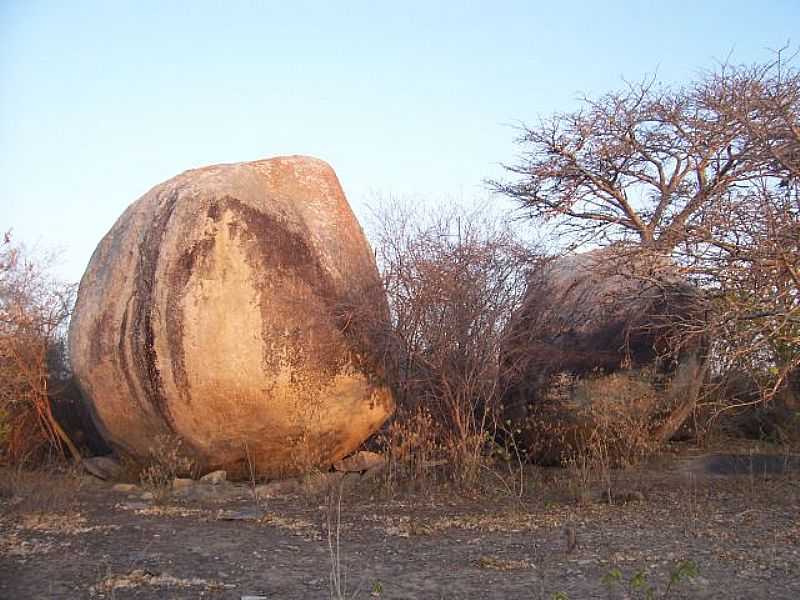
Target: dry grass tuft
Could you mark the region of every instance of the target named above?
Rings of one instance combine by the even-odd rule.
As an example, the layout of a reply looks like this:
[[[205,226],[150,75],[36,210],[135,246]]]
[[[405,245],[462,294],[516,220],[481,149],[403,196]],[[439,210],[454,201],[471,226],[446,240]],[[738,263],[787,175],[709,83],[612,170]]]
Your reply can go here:
[[[79,468],[51,468],[32,471],[17,467],[0,468],[0,512],[29,513],[62,513],[74,510],[78,503],[78,492],[84,484],[79,472]]]
[[[175,436],[167,435],[159,435],[150,449],[147,464],[141,472],[140,476],[141,484],[153,494],[155,502],[162,503],[171,495],[173,481],[178,477],[196,474],[194,461],[186,456],[182,447],[182,441]]]

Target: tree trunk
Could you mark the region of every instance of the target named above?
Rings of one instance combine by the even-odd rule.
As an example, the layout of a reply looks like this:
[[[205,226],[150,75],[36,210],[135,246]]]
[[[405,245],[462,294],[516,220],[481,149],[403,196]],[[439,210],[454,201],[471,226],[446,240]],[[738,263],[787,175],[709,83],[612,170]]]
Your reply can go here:
[[[664,422],[657,427],[654,433],[654,439],[660,443],[665,443],[671,439],[695,408],[707,372],[708,364],[706,360],[700,361],[696,356],[692,356],[687,362],[679,366],[669,391],[676,403]]]

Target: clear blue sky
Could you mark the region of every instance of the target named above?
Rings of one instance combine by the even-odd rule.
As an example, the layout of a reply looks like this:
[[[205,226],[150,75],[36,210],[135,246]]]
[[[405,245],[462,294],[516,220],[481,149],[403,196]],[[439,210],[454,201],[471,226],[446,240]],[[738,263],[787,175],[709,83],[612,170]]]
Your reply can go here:
[[[334,167],[357,214],[363,216],[373,193],[432,199],[485,197],[482,179],[501,175],[498,163],[513,161],[516,151],[510,124],[574,107],[579,92],[597,94],[656,70],[662,82],[686,82],[730,53],[735,63],[767,60],[770,48],[800,43],[800,1],[774,1],[504,2],[362,2],[150,1],[110,2],[0,0],[0,229],[13,228],[17,240],[65,250],[59,273],[69,280],[78,280],[95,246],[125,207],[154,185],[186,169],[212,163],[244,161],[295,153],[322,157]]]

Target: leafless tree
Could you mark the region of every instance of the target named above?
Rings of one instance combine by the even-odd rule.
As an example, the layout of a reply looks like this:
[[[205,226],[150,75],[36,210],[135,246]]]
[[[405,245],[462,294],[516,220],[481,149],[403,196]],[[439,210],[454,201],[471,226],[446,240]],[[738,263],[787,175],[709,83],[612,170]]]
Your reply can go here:
[[[499,349],[509,320],[524,291],[525,267],[532,255],[509,226],[491,217],[486,210],[469,211],[457,208],[443,209],[427,215],[417,208],[394,202],[383,205],[377,212],[377,229],[373,236],[378,264],[383,276],[391,317],[391,356],[394,360],[395,388],[400,409],[411,410],[421,406],[429,411],[443,444],[452,450],[452,456],[466,477],[473,477],[477,457],[493,432],[493,411],[498,397]]]
[[[0,405],[8,430],[6,444],[13,454],[18,454],[36,444],[30,439],[24,439],[31,433],[26,428],[31,418],[45,442],[58,449],[64,446],[76,460],[80,460],[80,454],[69,436],[54,417],[50,400],[50,356],[56,347],[70,313],[74,295],[74,286],[58,283],[47,272],[47,259],[36,260],[25,248],[12,242],[10,234],[6,233],[0,247]]]
[[[513,198],[531,219],[553,223],[568,249],[584,244],[619,247],[670,258],[673,266],[707,293],[710,314],[703,331],[715,340],[714,361],[758,368],[771,375],[763,397],[768,397],[796,375],[800,359],[800,298],[798,280],[800,269],[800,204],[798,200],[798,173],[800,162],[800,73],[778,53],[772,62],[748,66],[722,65],[693,84],[678,88],[663,87],[650,78],[596,99],[585,98],[579,110],[544,119],[535,127],[523,126],[518,141],[522,150],[521,161],[506,167],[512,180],[488,182],[494,190]]]
[[[689,265],[715,292],[717,337],[725,347],[727,361],[738,368],[771,372],[773,376],[764,381],[763,397],[772,397],[783,385],[800,398],[800,216],[800,75],[783,58],[780,51],[775,61],[767,64],[736,68],[723,67],[708,76],[708,87],[717,93],[708,99],[724,117],[736,125],[748,141],[754,162],[760,164],[761,176],[744,188],[735,190],[723,201],[705,208],[685,247]]]

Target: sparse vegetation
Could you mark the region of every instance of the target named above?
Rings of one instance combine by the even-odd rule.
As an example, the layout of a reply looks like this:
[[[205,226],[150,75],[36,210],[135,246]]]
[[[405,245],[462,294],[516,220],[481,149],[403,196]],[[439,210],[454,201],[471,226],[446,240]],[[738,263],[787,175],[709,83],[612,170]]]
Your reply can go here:
[[[19,514],[63,513],[73,509],[77,502],[76,496],[82,487],[82,482],[79,476],[79,469],[73,465],[68,467],[62,464],[52,464],[33,470],[27,465],[18,465],[0,468],[0,519],[4,512]]]
[[[370,443],[385,456],[385,467],[366,474],[333,472],[302,426],[297,425],[292,485],[270,487],[270,512],[259,494],[258,464],[246,442],[241,466],[255,510],[193,508],[185,505],[210,500],[212,493],[171,498],[174,479],[199,474],[178,436],[157,435],[143,465],[125,464],[160,507],[128,499],[100,507],[97,494],[86,493],[77,472],[24,470],[24,465],[67,453],[80,460],[81,447],[53,414],[54,371],[69,371],[62,341],[74,290],[50,278],[46,266],[6,236],[0,248],[0,462],[16,465],[0,471],[0,581],[12,561],[59,560],[81,536],[119,535],[128,545],[158,545],[154,564],[171,551],[204,567],[227,564],[216,576],[187,577],[130,568],[130,551],[93,536],[81,553],[100,546],[118,567],[82,591],[99,596],[138,587],[228,590],[227,577],[251,569],[259,583],[281,570],[296,597],[327,591],[331,599],[354,597],[353,574],[374,597],[405,594],[407,580],[420,587],[407,595],[450,594],[486,589],[506,576],[554,600],[607,591],[607,597],[650,600],[690,596],[706,577],[746,594],[771,588],[773,578],[792,588],[798,571],[797,462],[782,446],[800,443],[800,76],[779,55],[776,62],[748,67],[723,66],[680,89],[663,88],[649,80],[583,103],[580,109],[522,129],[523,162],[507,167],[516,180],[491,184],[540,222],[554,223],[561,254],[595,244],[607,252],[606,268],[589,274],[621,292],[615,298],[582,290],[576,280],[564,276],[562,290],[579,293],[578,311],[565,312],[561,295],[549,306],[533,301],[521,319],[528,328],[512,328],[527,290],[545,296],[557,288],[536,288],[541,268],[553,265],[522,242],[512,226],[482,210],[447,209],[424,216],[396,203],[377,209],[376,254],[388,303],[370,287],[335,309],[356,354],[379,347],[382,361],[369,375],[391,382],[399,406],[395,415]],[[695,421],[680,434],[713,445],[709,431],[758,441],[717,466],[719,473],[698,467],[683,449],[670,447],[682,461],[654,473],[641,464],[667,445],[690,412]],[[507,418],[503,404],[513,376],[525,366],[509,349],[534,331],[550,337],[528,371],[536,381],[518,391],[526,418]],[[112,523],[94,525],[75,507],[93,503],[94,517],[139,516],[142,531]],[[606,309],[613,319],[599,328],[606,345],[580,346],[578,324],[602,321]],[[203,523],[193,542],[168,545],[165,525],[193,528],[192,518]],[[380,569],[397,565],[400,557],[419,571],[388,580]],[[617,286],[620,265],[633,266],[631,286]],[[343,492],[354,481],[354,506],[343,515]],[[675,384],[690,363],[692,385]],[[119,494],[137,491],[135,485],[122,485]],[[647,497],[637,486],[648,480]]]
[[[343,564],[341,530],[342,502],[342,487],[329,490],[327,498],[326,526],[327,534],[327,541],[330,563],[329,583],[330,587],[329,591],[331,600],[347,600],[347,571]]]
[[[78,462],[81,456],[79,450],[54,416],[51,401],[51,354],[63,348],[60,344],[73,302],[74,287],[54,280],[48,269],[51,258],[38,258],[24,247],[13,242],[10,233],[6,233],[0,245],[0,462],[40,462],[65,450]]]
[[[173,481],[177,478],[194,475],[195,464],[193,460],[185,455],[182,448],[182,442],[178,436],[163,434],[156,437],[150,450],[148,458],[140,473],[140,480],[143,486],[149,490],[157,502],[162,503],[168,498],[172,490]]]
[[[404,473],[427,478],[432,463],[439,463],[449,480],[467,487],[474,485],[491,454],[498,428],[497,411],[501,379],[498,358],[507,322],[524,290],[525,268],[533,257],[508,224],[489,217],[485,209],[469,212],[455,208],[442,210],[423,218],[397,203],[382,206],[378,211],[379,228],[375,235],[377,257],[389,302],[392,329],[386,341],[399,411],[383,437],[392,461],[390,476],[402,474],[395,467],[403,466]]]
[[[699,570],[695,562],[691,560],[680,560],[670,573],[668,580],[661,591],[650,582],[646,569],[639,569],[627,578],[619,568],[612,568],[602,579],[602,583],[608,587],[610,591],[620,590],[625,598],[640,598],[644,600],[666,599],[673,593],[680,584],[691,580],[699,575]]]
[[[800,72],[778,51],[774,61],[750,66],[722,65],[689,85],[667,89],[649,78],[598,98],[585,98],[577,111],[556,115],[532,127],[522,127],[518,141],[524,152],[522,162],[506,167],[515,180],[490,184],[495,190],[512,198],[533,219],[554,224],[561,247],[570,249],[589,244],[669,257],[670,266],[703,291],[706,300],[705,319],[680,322],[683,339],[703,337],[711,341],[710,362],[712,374],[723,378],[731,373],[752,372],[759,390],[751,405],[770,401],[783,390],[797,396],[797,372],[800,365],[800,278],[800,199],[798,188],[800,181]]]

